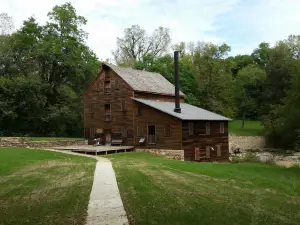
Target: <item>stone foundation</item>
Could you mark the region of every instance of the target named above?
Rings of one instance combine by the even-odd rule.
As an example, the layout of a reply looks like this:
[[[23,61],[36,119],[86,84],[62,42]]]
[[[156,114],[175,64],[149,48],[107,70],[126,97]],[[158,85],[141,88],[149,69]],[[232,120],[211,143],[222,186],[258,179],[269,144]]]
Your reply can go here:
[[[240,149],[241,151],[246,150],[256,150],[263,149],[265,146],[265,138],[262,136],[229,136],[229,151],[231,152],[236,149]]]
[[[14,137],[0,137],[0,147],[14,147],[33,148],[42,148],[57,147],[64,146],[81,145],[85,145],[88,143],[84,140],[67,140],[47,141],[25,141],[24,138]]]
[[[133,151],[138,152],[144,152],[149,153],[153,155],[159,155],[164,156],[170,159],[180,160],[184,160],[184,150],[176,150],[158,149],[136,149]]]

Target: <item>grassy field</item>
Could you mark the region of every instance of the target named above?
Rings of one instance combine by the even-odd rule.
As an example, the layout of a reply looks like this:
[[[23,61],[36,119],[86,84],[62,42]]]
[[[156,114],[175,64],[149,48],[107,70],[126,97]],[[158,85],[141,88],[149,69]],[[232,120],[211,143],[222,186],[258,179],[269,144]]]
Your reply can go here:
[[[173,225],[182,224],[235,225],[275,225],[298,225],[300,220],[300,167],[289,168],[260,164],[228,164],[206,163],[196,163],[170,160],[141,153],[121,153],[108,156],[112,161],[124,206],[132,224],[142,225],[155,224]]]
[[[95,160],[88,158],[75,156],[54,152],[39,150],[33,150],[17,148],[0,148],[0,225],[38,225],[45,224],[49,225],[84,224],[85,222],[88,203],[93,180],[93,175],[95,167]]]
[[[245,121],[245,123],[244,128],[241,128],[242,124],[242,120],[234,120],[236,121],[229,122],[229,130],[230,134],[240,136],[263,136],[264,134],[264,127],[261,123],[260,121],[248,121],[250,120]]]
[[[66,140],[83,140],[83,138],[79,138],[65,137],[25,137],[23,138],[27,141],[51,141]]]

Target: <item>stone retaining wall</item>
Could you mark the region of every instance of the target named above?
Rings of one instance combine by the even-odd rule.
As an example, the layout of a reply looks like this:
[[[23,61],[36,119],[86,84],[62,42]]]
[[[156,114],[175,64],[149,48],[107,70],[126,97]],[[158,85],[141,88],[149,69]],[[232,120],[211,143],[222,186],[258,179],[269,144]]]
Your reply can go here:
[[[84,140],[67,140],[47,141],[26,141],[22,138],[12,138],[2,137],[4,138],[0,138],[0,147],[15,147],[34,148],[45,148],[54,147],[65,146],[80,145],[84,145],[88,143]]]
[[[246,150],[263,149],[265,146],[265,138],[262,136],[229,136],[229,150],[232,151],[235,149]]]
[[[138,152],[144,152],[149,153],[155,155],[160,155],[165,156],[170,159],[180,160],[184,160],[184,150],[176,150],[158,149],[136,149],[133,151]]]

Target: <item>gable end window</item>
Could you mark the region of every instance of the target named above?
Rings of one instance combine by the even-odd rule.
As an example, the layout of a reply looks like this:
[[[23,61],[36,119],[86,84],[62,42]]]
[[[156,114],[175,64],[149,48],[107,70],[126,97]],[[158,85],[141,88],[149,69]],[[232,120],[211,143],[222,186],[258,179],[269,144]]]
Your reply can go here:
[[[188,131],[189,135],[194,135],[194,123],[188,123]]]
[[[220,124],[220,133],[224,134],[222,133],[224,133],[224,123],[222,121]]]
[[[206,125],[206,135],[210,135],[210,122],[207,122]]]

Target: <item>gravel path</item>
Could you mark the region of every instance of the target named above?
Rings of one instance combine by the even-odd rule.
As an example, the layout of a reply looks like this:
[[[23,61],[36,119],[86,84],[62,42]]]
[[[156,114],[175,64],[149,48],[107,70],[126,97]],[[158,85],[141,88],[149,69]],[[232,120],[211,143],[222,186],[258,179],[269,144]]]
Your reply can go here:
[[[111,162],[107,159],[99,157],[96,167],[94,175],[94,181],[89,201],[88,210],[87,225],[121,225],[128,224],[127,218],[119,192],[116,180],[115,175]]]
[[[82,154],[66,151],[55,150],[51,149],[47,149],[47,150],[65,153],[68,154],[83,156],[94,158],[98,160],[96,166],[94,174],[94,179],[88,207],[88,212],[87,221],[86,225],[129,225],[128,221],[123,205],[120,195],[111,161],[105,158],[89,155]]]

